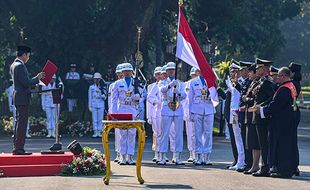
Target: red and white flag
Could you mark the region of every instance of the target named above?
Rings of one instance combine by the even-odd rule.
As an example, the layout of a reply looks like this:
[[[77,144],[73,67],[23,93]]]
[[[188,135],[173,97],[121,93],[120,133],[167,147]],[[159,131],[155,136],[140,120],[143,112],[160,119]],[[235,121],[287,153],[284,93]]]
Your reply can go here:
[[[181,9],[181,6],[179,6],[178,30],[177,36],[177,40],[176,57],[177,57],[188,64],[192,66],[200,69],[202,75],[206,81],[208,86],[212,102],[214,107],[218,105],[219,103],[218,96],[216,88],[216,77],[211,67],[207,61],[195,38],[185,17]]]

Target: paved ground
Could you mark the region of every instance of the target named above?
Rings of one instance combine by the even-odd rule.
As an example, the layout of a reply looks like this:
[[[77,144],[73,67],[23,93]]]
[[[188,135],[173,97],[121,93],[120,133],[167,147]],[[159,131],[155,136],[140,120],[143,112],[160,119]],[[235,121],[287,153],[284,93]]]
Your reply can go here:
[[[300,161],[301,176],[290,179],[257,178],[250,176],[246,176],[237,172],[225,170],[225,167],[232,159],[230,146],[229,142],[221,137],[215,137],[212,158],[214,165],[209,167],[201,166],[194,166],[190,164],[176,167],[171,164],[161,167],[158,166],[149,161],[153,155],[151,148],[151,137],[147,138],[146,149],[144,153],[143,160],[142,175],[145,181],[145,185],[139,185],[136,179],[134,166],[119,166],[113,163],[112,168],[113,175],[109,186],[104,185],[101,177],[61,177],[57,176],[51,177],[35,177],[13,178],[0,178],[0,182],[1,190],[36,189],[48,189],[53,190],[72,189],[76,190],[83,189],[206,189],[211,190],[216,189],[225,190],[260,189],[269,190],[267,189],[296,190],[310,190],[310,110],[307,111],[302,111],[302,120],[299,129],[299,139]],[[27,140],[26,150],[35,152],[44,149],[53,143],[53,139],[33,138]],[[102,150],[100,139],[80,138],[79,141],[83,146],[89,146]],[[6,152],[11,151],[11,139],[8,137],[0,137],[0,152]],[[74,138],[63,138],[64,147],[71,142]],[[187,151],[181,156],[185,159],[189,156]],[[112,138],[111,140],[111,150],[113,147]],[[112,152],[113,159],[116,153]]]

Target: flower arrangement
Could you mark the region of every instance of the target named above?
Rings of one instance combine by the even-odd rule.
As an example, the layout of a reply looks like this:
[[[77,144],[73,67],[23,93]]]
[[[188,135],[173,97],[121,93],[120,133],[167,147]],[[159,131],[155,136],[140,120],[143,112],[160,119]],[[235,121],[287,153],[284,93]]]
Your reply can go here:
[[[83,150],[82,154],[80,156],[74,157],[72,162],[63,166],[62,170],[60,175],[65,176],[79,176],[84,175],[88,176],[97,175],[105,175],[106,170],[105,161],[105,155],[103,154],[99,151],[95,149],[93,149],[89,147],[84,147]]]
[[[92,133],[92,131],[91,122],[87,121],[88,122],[82,121],[77,121],[73,123],[66,126],[66,130],[69,135],[74,136],[78,135],[80,137],[87,135],[93,134]]]
[[[3,117],[0,122],[0,132],[4,134],[13,134],[13,124],[14,122],[13,117]]]

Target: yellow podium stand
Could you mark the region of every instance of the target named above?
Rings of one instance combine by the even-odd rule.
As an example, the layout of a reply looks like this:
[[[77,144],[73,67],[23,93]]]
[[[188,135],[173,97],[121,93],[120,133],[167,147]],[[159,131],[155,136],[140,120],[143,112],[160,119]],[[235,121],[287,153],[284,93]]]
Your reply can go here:
[[[113,121],[106,121],[106,120],[102,122],[104,123],[102,137],[102,141],[105,153],[106,163],[106,174],[103,179],[105,184],[109,186],[109,182],[111,174],[110,155],[110,153],[108,143],[108,135],[111,129],[116,128],[124,130],[127,129],[132,128],[136,128],[138,133],[138,150],[136,164],[136,171],[138,180],[140,184],[141,184],[145,183],[141,175],[141,165],[142,157],[144,149],[145,141],[145,130],[144,125],[145,121],[141,120],[133,120]]]

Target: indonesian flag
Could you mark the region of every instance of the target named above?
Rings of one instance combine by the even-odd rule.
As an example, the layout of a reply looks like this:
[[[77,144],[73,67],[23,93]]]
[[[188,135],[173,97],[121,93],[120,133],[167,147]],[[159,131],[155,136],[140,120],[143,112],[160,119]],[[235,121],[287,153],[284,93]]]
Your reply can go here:
[[[192,66],[200,69],[202,75],[206,81],[208,86],[212,102],[214,107],[218,105],[219,103],[218,96],[215,83],[216,81],[216,77],[212,69],[204,56],[202,51],[199,46],[182,11],[180,5],[179,7],[178,30],[177,36],[177,40],[176,57],[177,57],[182,60],[188,64]]]

